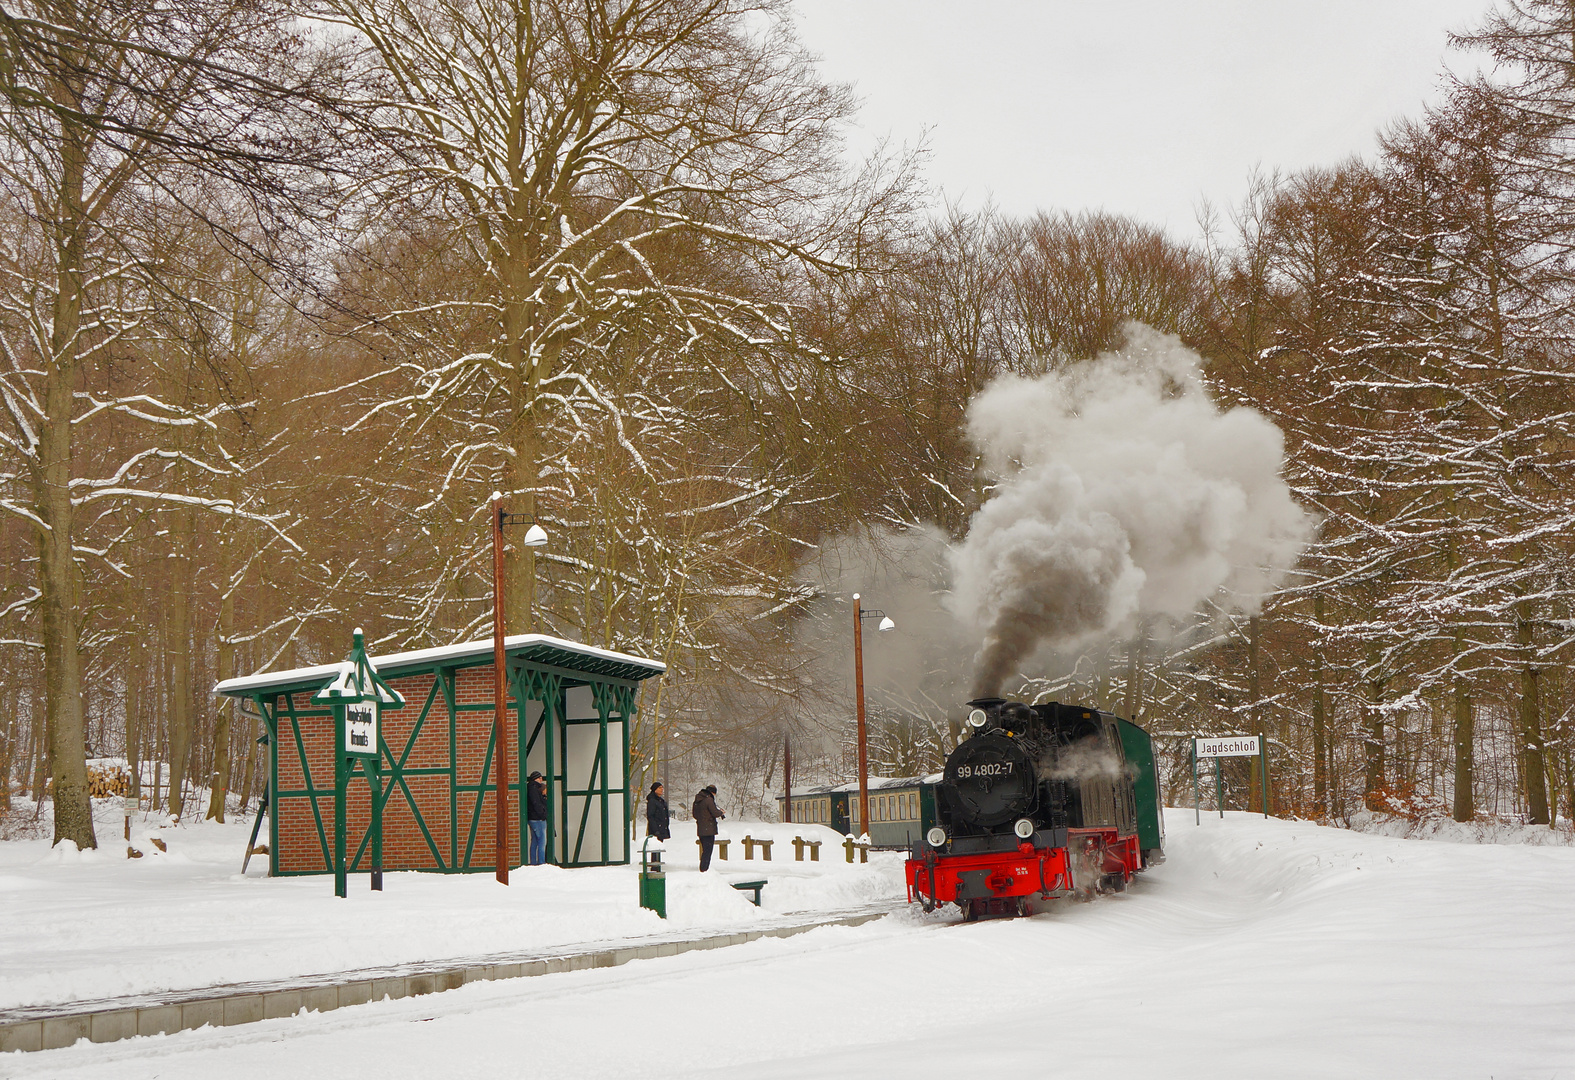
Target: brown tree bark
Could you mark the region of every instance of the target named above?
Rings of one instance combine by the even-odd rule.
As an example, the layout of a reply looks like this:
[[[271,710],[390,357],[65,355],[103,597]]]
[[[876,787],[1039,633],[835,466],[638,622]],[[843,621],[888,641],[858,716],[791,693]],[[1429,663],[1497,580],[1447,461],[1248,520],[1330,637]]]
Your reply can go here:
[[[1522,612],[1517,614],[1516,637],[1521,655],[1519,722],[1528,822],[1532,824],[1550,824],[1546,779],[1545,749],[1540,720],[1539,670],[1533,661],[1534,635],[1532,621]]]
[[[1385,721],[1382,705],[1383,683],[1377,679],[1368,679],[1365,726],[1363,742],[1364,772],[1363,780],[1364,804],[1369,810],[1385,809],[1380,797],[1385,787],[1386,762]]]
[[[1326,677],[1323,649],[1315,642],[1313,654],[1314,693],[1312,723],[1314,800],[1317,812],[1320,817],[1328,813],[1327,732],[1327,700]],[[1324,619],[1324,597],[1321,591],[1315,595],[1314,614],[1317,624],[1322,627]]]
[[[1475,815],[1474,792],[1474,705],[1468,684],[1464,678],[1456,675],[1453,688],[1453,742],[1454,758],[1452,816],[1455,821],[1466,822],[1473,820]]]
[[[222,540],[219,576],[224,591],[224,600],[219,601],[219,649],[217,683],[235,677],[235,584],[230,579],[235,571],[235,531],[228,528]],[[213,775],[208,780],[208,811],[205,818],[221,822],[224,818],[224,803],[230,792],[230,725],[235,714],[235,698],[224,696],[214,717],[213,732]],[[231,487],[230,497],[236,498],[235,486]]]
[[[141,691],[144,674],[145,648],[139,635],[131,642],[126,672],[125,723],[125,749],[130,775],[130,795],[140,801],[141,795],[141,776],[142,700]]]
[[[184,787],[192,738],[191,650],[192,646],[191,605],[191,562],[190,555],[194,522],[186,511],[176,515],[172,525],[172,548],[176,555],[171,561],[175,573],[169,593],[170,607],[167,642],[170,650],[169,727],[169,781],[166,808],[170,816],[180,819],[184,809]]]
[[[83,199],[89,136],[82,126],[68,120],[62,122],[57,222],[53,222],[55,293],[45,391],[45,414],[39,422],[39,449],[31,478],[39,559],[38,574],[44,666],[46,725],[53,776],[54,843],[70,839],[79,848],[97,848],[87,779],[80,648],[80,581],[73,548],[74,509],[70,494],[74,400],[78,382],[87,222]],[[62,105],[72,105],[76,94],[64,84],[58,87]]]

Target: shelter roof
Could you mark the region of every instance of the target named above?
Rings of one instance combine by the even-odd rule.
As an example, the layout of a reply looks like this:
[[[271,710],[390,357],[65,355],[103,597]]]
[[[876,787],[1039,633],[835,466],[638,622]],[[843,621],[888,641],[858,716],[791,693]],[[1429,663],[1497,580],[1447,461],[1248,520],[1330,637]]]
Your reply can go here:
[[[566,669],[594,678],[640,681],[666,672],[665,663],[541,634],[511,635],[504,640],[507,659],[535,663]],[[225,680],[215,685],[214,694],[245,698],[257,693],[279,693],[318,689],[330,681],[344,678],[350,661],[253,674]],[[385,679],[438,666],[462,666],[489,661],[495,648],[491,638],[369,658],[374,668]]]

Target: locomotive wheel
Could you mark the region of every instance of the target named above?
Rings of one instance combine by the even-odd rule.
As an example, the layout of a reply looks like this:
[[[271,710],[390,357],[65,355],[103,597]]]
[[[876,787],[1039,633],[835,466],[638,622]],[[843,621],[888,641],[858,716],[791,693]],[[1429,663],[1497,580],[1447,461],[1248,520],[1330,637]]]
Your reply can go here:
[[[979,919],[981,908],[981,901],[972,900],[967,902],[963,905],[964,913],[963,922],[974,922]]]

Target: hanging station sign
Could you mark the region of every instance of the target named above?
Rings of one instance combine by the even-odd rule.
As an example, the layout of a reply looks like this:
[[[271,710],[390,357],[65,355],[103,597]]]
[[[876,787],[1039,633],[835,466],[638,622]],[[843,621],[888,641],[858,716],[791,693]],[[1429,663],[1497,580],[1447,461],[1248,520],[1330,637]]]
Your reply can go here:
[[[344,752],[348,755],[377,756],[379,743],[378,722],[378,703],[374,701],[348,702],[344,705]]]
[[[313,704],[332,706],[336,732],[334,844],[333,856],[336,897],[348,896],[346,839],[347,791],[353,779],[364,779],[370,788],[371,802],[370,844],[371,848],[371,886],[374,891],[382,889],[382,816],[386,796],[382,785],[379,729],[380,709],[385,705],[395,709],[404,708],[405,700],[380,677],[365,650],[364,635],[359,627],[353,633],[351,653],[334,678],[311,697]]]

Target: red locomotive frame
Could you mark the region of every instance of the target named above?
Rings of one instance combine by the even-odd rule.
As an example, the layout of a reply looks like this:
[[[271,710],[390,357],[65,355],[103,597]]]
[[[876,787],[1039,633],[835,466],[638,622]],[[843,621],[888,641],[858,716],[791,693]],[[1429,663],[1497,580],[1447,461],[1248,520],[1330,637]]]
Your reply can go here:
[[[1029,900],[1093,894],[1107,882],[1121,889],[1144,867],[1137,832],[1122,837],[1115,828],[1069,828],[1066,847],[1037,848],[1029,841],[1021,841],[1013,851],[947,855],[933,850],[905,862],[908,901],[925,903],[927,910],[941,903],[953,902],[970,906],[970,914],[1003,914],[1020,912]],[[988,896],[960,895],[975,891],[962,875],[974,876],[983,870]]]

